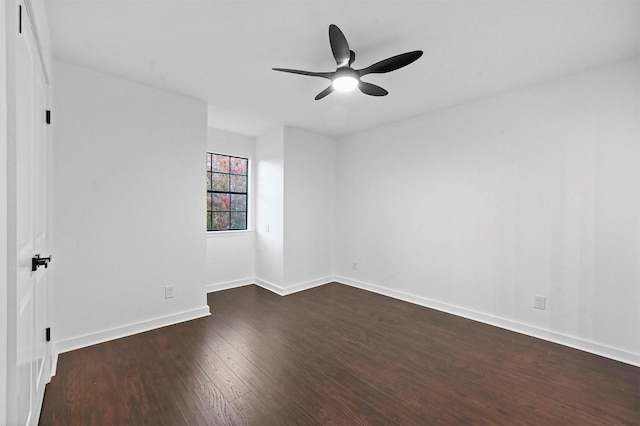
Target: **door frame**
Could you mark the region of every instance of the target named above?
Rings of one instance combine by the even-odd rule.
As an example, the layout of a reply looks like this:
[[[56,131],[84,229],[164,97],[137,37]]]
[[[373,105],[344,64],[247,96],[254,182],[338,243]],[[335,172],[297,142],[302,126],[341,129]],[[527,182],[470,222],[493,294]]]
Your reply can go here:
[[[7,125],[8,119],[8,106],[7,49],[0,48],[0,170],[5,170],[5,175],[0,181],[0,243],[0,290],[0,307],[9,307],[7,303],[8,285],[8,273],[7,269],[8,263],[7,241],[8,219],[8,191],[7,179],[9,175],[7,169],[9,163],[7,153],[8,146],[7,141],[9,134]],[[8,381],[7,370],[9,313],[7,309],[0,309],[0,424],[8,424],[6,414],[1,413],[7,413],[7,385]],[[0,22],[5,23],[0,30],[0,46],[7,46],[7,38],[9,32],[7,14],[8,5],[3,3],[0,7]]]

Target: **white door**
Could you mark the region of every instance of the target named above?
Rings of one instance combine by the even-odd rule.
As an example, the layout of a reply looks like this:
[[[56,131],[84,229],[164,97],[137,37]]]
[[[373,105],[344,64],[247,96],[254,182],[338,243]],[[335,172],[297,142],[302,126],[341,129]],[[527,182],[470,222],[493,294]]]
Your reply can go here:
[[[47,87],[28,8],[20,4],[20,33],[17,38],[16,55],[16,110],[17,114],[16,143],[17,263],[17,299],[16,338],[17,375],[16,380],[18,425],[37,424],[46,384],[50,379],[51,361],[51,346],[46,341],[46,330],[48,319],[47,269],[41,266],[32,272],[32,258],[37,254],[48,257],[47,218],[47,136],[46,112]]]

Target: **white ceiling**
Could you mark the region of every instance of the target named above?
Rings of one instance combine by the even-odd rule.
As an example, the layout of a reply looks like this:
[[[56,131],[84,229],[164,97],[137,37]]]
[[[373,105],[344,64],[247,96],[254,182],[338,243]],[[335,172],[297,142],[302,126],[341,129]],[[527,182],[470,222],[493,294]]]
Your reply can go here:
[[[407,1],[297,1],[93,0],[46,0],[54,58],[206,101],[210,106],[210,124],[223,129],[251,135],[260,134],[275,124],[289,125],[337,137],[534,84],[612,62],[640,56],[640,1],[527,0]],[[359,69],[396,54],[421,49],[425,54],[417,62],[389,74],[371,74],[362,79],[379,85],[391,92],[385,97],[372,97],[359,93],[334,93],[317,102],[313,97],[329,85],[326,79],[274,72],[272,66],[315,71],[334,71],[336,66],[328,42],[328,25],[339,25],[357,56],[354,68]]]

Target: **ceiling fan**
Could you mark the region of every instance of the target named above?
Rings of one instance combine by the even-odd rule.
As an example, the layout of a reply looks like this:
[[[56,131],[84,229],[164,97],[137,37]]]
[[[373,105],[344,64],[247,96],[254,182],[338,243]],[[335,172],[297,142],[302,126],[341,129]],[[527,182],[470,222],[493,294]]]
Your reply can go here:
[[[329,39],[333,55],[337,63],[337,69],[333,72],[315,72],[281,68],[273,68],[273,70],[278,71],[324,78],[331,80],[331,85],[316,96],[315,100],[321,99],[334,91],[349,91],[358,88],[362,93],[373,96],[384,96],[389,93],[382,87],[361,80],[362,76],[375,73],[385,73],[399,69],[412,63],[422,56],[423,51],[419,50],[396,55],[359,70],[355,70],[351,66],[355,59],[355,52],[349,48],[346,38],[340,29],[332,23],[329,27]]]

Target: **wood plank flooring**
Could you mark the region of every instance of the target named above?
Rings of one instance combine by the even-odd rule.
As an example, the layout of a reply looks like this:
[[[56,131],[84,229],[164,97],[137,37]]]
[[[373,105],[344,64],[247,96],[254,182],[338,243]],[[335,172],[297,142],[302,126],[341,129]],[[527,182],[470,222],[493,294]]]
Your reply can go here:
[[[471,424],[592,425],[640,424],[640,368],[339,284],[334,283],[282,298],[254,285],[208,294],[212,316],[65,353],[59,356],[57,374],[47,388],[40,425],[391,425]]]

